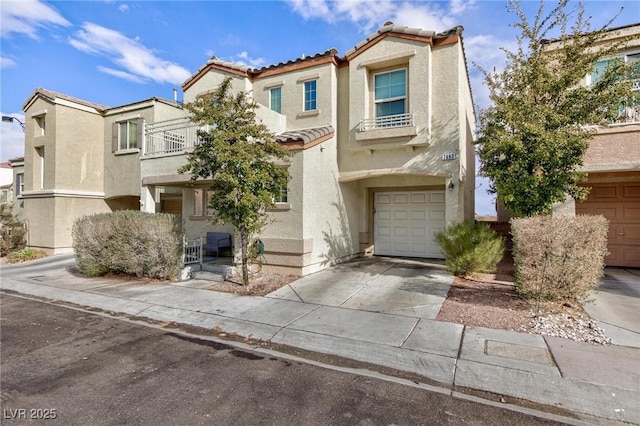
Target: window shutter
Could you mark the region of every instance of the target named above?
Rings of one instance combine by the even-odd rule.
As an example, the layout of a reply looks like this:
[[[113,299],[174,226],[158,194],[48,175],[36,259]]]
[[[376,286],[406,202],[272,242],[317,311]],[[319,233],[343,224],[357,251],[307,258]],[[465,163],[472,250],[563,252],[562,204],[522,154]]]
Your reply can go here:
[[[116,152],[118,149],[118,141],[119,123],[113,123],[112,126],[112,152]]]
[[[144,120],[140,117],[137,121],[137,133],[136,148],[142,149],[143,147],[144,124]]]

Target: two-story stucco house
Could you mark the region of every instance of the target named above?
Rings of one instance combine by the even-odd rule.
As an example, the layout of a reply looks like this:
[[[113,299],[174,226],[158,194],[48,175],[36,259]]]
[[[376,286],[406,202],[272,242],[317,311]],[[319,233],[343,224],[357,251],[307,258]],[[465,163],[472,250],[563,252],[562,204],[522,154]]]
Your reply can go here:
[[[619,119],[607,126],[598,126],[596,136],[590,141],[588,149],[584,157],[582,170],[588,173],[588,179],[584,185],[591,188],[588,199],[581,203],[570,202],[556,206],[556,211],[562,212],[567,210],[579,214],[604,215],[609,221],[608,248],[609,254],[605,260],[609,266],[640,267],[640,105],[628,105],[621,109]],[[640,90],[640,24],[610,29],[602,43],[616,43],[625,39],[629,39],[615,56],[602,58],[596,65],[592,73],[585,77],[583,84],[587,86],[595,82],[606,67],[609,60],[617,59],[636,64],[637,71],[634,82],[634,90]],[[554,48],[559,43],[556,39],[546,42],[549,48]]]
[[[271,268],[305,275],[342,260],[365,254],[433,258],[443,257],[433,235],[450,224],[474,217],[474,153],[472,143],[475,119],[460,26],[444,34],[387,24],[340,57],[334,50],[258,69],[212,58],[183,83],[184,103],[216,88],[224,78],[231,77],[233,90],[249,92],[259,105],[258,116],[276,135],[276,140],[291,149],[291,160],[282,167],[288,167],[292,178],[269,213],[271,222],[260,236],[265,245],[265,262]],[[182,214],[185,235],[192,236],[213,230],[234,232],[229,226],[210,224],[206,180],[190,186],[188,176],[176,173],[197,140],[195,125],[177,103],[155,99],[111,109],[78,100],[63,100],[64,96],[37,90],[24,105],[28,123],[25,162],[25,215],[40,225],[44,237],[31,244],[55,251],[67,250],[71,245],[69,228],[74,218],[89,212],[129,208]],[[49,121],[56,110],[74,109],[62,124],[60,114],[56,114],[53,134],[35,135],[42,109]],[[79,119],[72,114],[88,118],[80,121],[87,127],[95,117],[95,127],[82,134],[71,132]],[[60,218],[62,210],[46,209],[44,202],[54,206],[63,204],[69,213]],[[73,141],[81,138],[83,146]]]

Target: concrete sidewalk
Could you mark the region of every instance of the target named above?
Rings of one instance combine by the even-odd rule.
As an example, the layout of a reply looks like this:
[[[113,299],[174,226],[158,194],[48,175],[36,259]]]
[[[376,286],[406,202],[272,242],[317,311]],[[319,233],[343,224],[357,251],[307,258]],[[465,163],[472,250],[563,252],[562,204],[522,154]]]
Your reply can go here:
[[[73,275],[66,269],[74,263],[71,256],[60,256],[22,266],[1,267],[2,289],[127,315],[164,322],[173,322],[226,332],[315,352],[342,357],[424,377],[427,382],[449,390],[453,394],[475,390],[504,396],[509,403],[515,398],[551,407],[554,412],[596,423],[621,422],[640,424],[640,349],[620,346],[596,346],[560,339],[435,321],[435,316],[448,291],[451,279],[440,265],[423,265],[395,260],[365,260],[353,265],[342,265],[304,278],[266,297],[248,297],[205,290],[207,282],[146,283],[100,278],[89,279]]]

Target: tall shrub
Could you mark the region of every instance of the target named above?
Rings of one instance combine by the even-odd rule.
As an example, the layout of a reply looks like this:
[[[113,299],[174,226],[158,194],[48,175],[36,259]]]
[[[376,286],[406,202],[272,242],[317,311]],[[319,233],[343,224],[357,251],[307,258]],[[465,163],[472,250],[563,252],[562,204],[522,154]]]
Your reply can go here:
[[[489,228],[488,224],[466,221],[449,226],[446,230],[436,234],[436,239],[446,256],[446,264],[449,271],[455,275],[463,276],[479,272],[494,272],[498,263],[504,255],[504,242],[502,238]]]
[[[11,207],[9,204],[2,204],[0,207],[0,256],[7,256],[12,251],[22,249],[25,245],[25,239],[26,231],[24,228],[22,223],[13,215]]]
[[[579,215],[574,217],[570,216],[539,216],[528,218],[515,218],[511,220],[516,287],[522,297],[536,301],[555,300],[577,302],[584,301],[589,291],[598,287],[604,270],[604,258],[607,253],[607,241],[608,221],[602,216]]]
[[[97,214],[83,217],[76,220],[72,228],[73,244],[79,269],[84,275],[97,276],[112,272],[165,279],[177,276],[182,263],[182,243],[179,216],[165,214],[154,214],[135,211],[119,211],[111,213]]]

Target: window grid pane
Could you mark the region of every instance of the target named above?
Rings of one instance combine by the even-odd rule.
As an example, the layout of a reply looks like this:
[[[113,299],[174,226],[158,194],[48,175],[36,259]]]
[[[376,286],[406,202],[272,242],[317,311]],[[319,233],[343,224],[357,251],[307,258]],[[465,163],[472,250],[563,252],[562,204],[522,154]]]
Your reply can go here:
[[[316,80],[305,82],[305,94],[304,92],[305,97],[304,110],[307,111],[316,110]]]
[[[270,108],[274,111],[280,113],[281,113],[281,89],[279,86],[278,88],[274,88],[270,90]]]
[[[374,75],[374,91],[375,113],[375,117],[381,117],[406,113],[406,69],[398,70]]]

